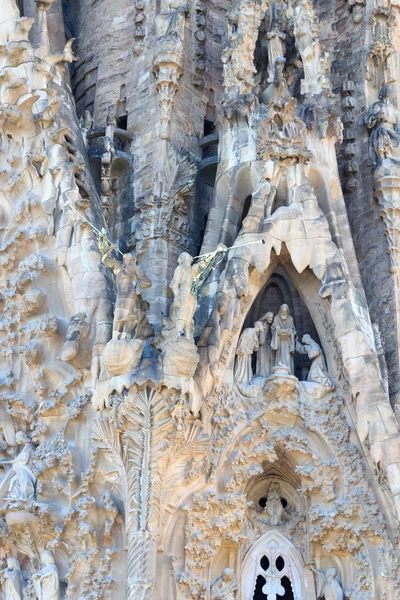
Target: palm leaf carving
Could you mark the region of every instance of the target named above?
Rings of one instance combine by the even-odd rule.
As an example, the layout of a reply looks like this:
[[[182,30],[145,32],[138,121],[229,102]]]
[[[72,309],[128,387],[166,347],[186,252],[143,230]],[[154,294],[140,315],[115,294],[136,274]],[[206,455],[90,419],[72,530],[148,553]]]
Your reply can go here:
[[[173,430],[173,423],[167,406],[163,398],[156,390],[138,392],[127,397],[122,410],[126,421],[125,434],[127,442],[127,466],[128,486],[127,509],[127,535],[133,531],[143,531],[148,530],[156,532],[160,514],[161,488],[158,473],[159,462],[165,451],[168,441],[168,436]]]
[[[179,484],[185,483],[186,470],[190,461],[197,455],[204,456],[210,446],[210,438],[199,425],[193,424],[189,429],[184,444],[167,455],[160,471],[160,475],[162,480],[162,494],[161,505],[163,509],[172,512],[176,505],[177,496],[179,496],[179,491],[177,492],[177,488],[179,489]]]
[[[104,477],[111,487],[115,489],[123,501],[126,494],[126,475],[125,468],[122,456],[122,452],[120,440],[118,433],[108,419],[100,418],[94,422],[92,433],[93,441],[110,466],[110,470],[104,472]]]

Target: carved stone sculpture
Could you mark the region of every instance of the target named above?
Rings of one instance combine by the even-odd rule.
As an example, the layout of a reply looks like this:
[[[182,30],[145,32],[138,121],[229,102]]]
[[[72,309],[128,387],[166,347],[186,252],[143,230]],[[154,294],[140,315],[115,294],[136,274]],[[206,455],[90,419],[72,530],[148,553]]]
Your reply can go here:
[[[238,584],[236,580],[234,570],[231,568],[225,568],[222,573],[221,577],[217,579],[211,587],[211,591],[210,600],[235,600],[235,593],[238,588]]]
[[[256,377],[268,377],[271,375],[274,364],[274,360],[273,351],[271,347],[272,335],[272,325],[274,318],[273,312],[268,312],[258,321],[263,326],[259,333],[259,347],[257,352],[256,371]]]
[[[296,332],[293,319],[290,314],[289,308],[286,304],[282,304],[278,313],[274,318],[271,330],[272,330],[272,335],[271,348],[276,351],[275,358],[275,365],[279,366],[280,364],[284,365],[290,369],[290,373],[294,374],[294,362],[295,340]]]
[[[156,17],[156,37],[165,36],[176,36],[183,40],[184,32],[184,22],[187,9],[187,2],[184,0],[175,0],[171,1],[167,0],[162,0],[160,13]]]
[[[239,339],[238,345],[236,350],[235,379],[237,383],[248,385],[253,378],[252,358],[254,353],[259,349],[259,337],[260,333],[263,333],[263,325],[258,321],[253,328],[248,328],[243,331]]]
[[[60,586],[58,570],[55,561],[53,552],[49,550],[45,550],[42,555],[42,561],[43,567],[38,572],[33,575],[33,582],[36,594],[38,600],[59,600],[59,590]]]
[[[320,572],[311,565],[311,569],[316,576],[317,582],[317,598],[327,600],[343,600],[344,598],[343,590],[341,585],[337,579],[337,569],[332,567],[326,570],[326,572]]]
[[[312,339],[310,335],[307,334],[302,337],[302,344],[296,341],[296,352],[303,354],[307,354],[312,363],[307,377],[307,381],[320,384],[332,389],[334,387],[332,382],[329,377],[324,357],[320,346]]]
[[[371,105],[365,117],[365,124],[367,128],[371,130],[370,139],[370,156],[374,166],[377,167],[385,159],[390,159],[397,161],[400,157],[400,153],[398,150],[400,139],[400,111],[394,106],[390,100],[390,92],[388,87],[385,85],[380,88],[379,95],[379,100]]]
[[[12,466],[0,482],[0,497],[4,498],[6,496],[19,500],[25,500],[34,496],[36,488],[36,479],[33,474],[30,467],[32,460],[34,447],[30,439],[25,433],[20,431],[16,435],[16,444],[24,446],[14,459],[6,461],[2,461],[0,464],[8,464]]]
[[[282,504],[281,499],[281,491],[279,483],[274,482],[269,485],[267,495],[266,504],[263,513],[263,517],[267,517],[268,523],[272,526],[276,526],[280,524],[282,520],[285,515],[285,510]]]
[[[72,361],[77,355],[80,349],[80,342],[82,337],[87,333],[88,326],[86,313],[78,313],[72,317],[68,326],[66,338],[61,352],[60,359],[65,362]]]
[[[0,575],[4,593],[4,600],[22,600],[22,580],[20,564],[17,558],[12,556],[7,558],[7,566]]]
[[[193,339],[193,328],[194,326],[193,319],[197,304],[197,296],[193,293],[192,285],[199,272],[199,265],[192,265],[193,259],[187,252],[181,254],[178,260],[178,265],[174,272],[174,276],[171,282],[170,287],[174,297],[171,309],[170,319],[175,325],[176,332],[178,336],[182,336],[188,339]]]
[[[141,295],[141,289],[145,289],[151,286],[151,282],[146,275],[143,274],[137,265],[136,258],[129,254],[124,254],[122,263],[111,257],[111,253],[116,249],[112,245],[103,257],[102,262],[112,270],[116,276],[117,296],[114,314],[113,331],[113,340],[132,339],[135,336],[142,337],[145,317],[146,305]]]
[[[271,84],[274,80],[274,72],[276,68],[276,60],[280,57],[285,57],[285,43],[284,22],[283,11],[281,7],[274,3],[269,6],[268,23],[268,30],[266,34],[267,41],[268,63],[268,76],[267,81]]]

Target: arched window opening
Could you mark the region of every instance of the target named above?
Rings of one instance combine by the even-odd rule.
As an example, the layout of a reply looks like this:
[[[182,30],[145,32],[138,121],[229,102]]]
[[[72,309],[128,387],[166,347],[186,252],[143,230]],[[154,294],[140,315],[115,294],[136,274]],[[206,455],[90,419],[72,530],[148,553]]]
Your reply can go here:
[[[301,600],[304,596],[304,589],[303,564],[299,553],[290,541],[283,535],[276,531],[270,531],[262,536],[249,551],[243,563],[241,592],[240,600]]]

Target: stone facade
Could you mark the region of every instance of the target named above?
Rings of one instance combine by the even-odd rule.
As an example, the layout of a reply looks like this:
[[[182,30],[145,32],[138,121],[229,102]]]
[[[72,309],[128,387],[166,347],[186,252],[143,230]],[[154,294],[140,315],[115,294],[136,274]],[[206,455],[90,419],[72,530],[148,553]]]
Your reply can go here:
[[[4,600],[294,600],[399,600],[400,436],[398,427],[400,384],[400,145],[398,0],[134,0],[64,0],[1,0],[0,11],[0,351],[0,584]]]

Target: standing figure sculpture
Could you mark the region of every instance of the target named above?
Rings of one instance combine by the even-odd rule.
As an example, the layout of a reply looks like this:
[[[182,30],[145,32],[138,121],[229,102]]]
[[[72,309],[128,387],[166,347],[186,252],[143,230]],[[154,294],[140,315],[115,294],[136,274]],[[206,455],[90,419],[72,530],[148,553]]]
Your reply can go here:
[[[222,573],[221,577],[218,578],[211,587],[211,591],[210,600],[234,600],[238,585],[232,568],[225,568]]]
[[[265,507],[263,513],[267,516],[269,525],[274,526],[279,525],[285,516],[285,510],[282,504],[281,497],[281,490],[279,482],[274,482],[269,485],[267,495],[267,499]]]
[[[7,565],[0,577],[3,589],[4,600],[22,600],[22,580],[20,564],[17,558],[12,556],[7,559]]]
[[[197,304],[197,296],[192,293],[192,285],[195,278],[199,272],[199,264],[192,265],[193,259],[191,255],[184,251],[178,258],[178,265],[175,270],[173,278],[169,287],[174,294],[174,298],[171,309],[170,318],[174,322],[178,335],[189,339],[193,339],[193,330],[194,326],[193,319]]]
[[[0,498],[8,497],[20,500],[26,500],[34,496],[36,489],[36,479],[29,466],[32,461],[33,452],[34,448],[28,435],[21,431],[16,433],[16,441],[18,445],[24,444],[23,448],[19,454],[12,460],[2,461],[0,464],[10,464],[11,468],[4,477],[0,483]]]
[[[290,373],[294,374],[294,362],[295,340],[296,332],[293,319],[290,315],[288,304],[283,304],[274,319],[272,326],[272,335],[271,348],[276,351],[275,358],[275,365],[285,365],[290,369]]]
[[[272,312],[268,312],[258,321],[263,326],[259,333],[259,348],[257,353],[256,366],[256,377],[269,377],[272,373],[272,368],[274,365],[274,353],[271,347],[272,333],[271,329],[274,318],[274,314]]]
[[[390,92],[388,86],[384,85],[380,88],[379,95],[379,100],[370,106],[365,117],[365,124],[367,128],[371,130],[370,141],[370,157],[375,168],[380,165],[384,159],[391,158],[395,158],[400,159],[400,152],[394,151],[399,147],[400,137],[400,112],[396,106],[390,101]]]
[[[253,353],[259,349],[259,335],[263,330],[263,326],[260,322],[256,322],[254,328],[246,328],[242,333],[240,337],[236,352],[235,377],[236,382],[247,385],[251,383],[253,376],[252,359]]]
[[[113,325],[113,339],[129,339],[136,336],[140,337],[141,333],[140,329],[145,319],[145,312],[148,307],[147,303],[143,300],[140,290],[151,287],[151,282],[147,276],[143,274],[138,266],[135,258],[130,254],[124,254],[122,263],[110,256],[116,247],[112,245],[103,256],[102,262],[113,271],[116,277],[117,297],[115,307]]]
[[[285,37],[282,11],[275,3],[271,3],[268,13],[268,31],[266,35],[267,41],[268,63],[268,75],[267,82],[272,83],[274,79],[275,60],[279,57],[284,57],[286,52],[285,45]]]
[[[302,339],[302,343],[296,342],[296,351],[301,354],[307,354],[312,363],[307,378],[308,382],[318,383],[333,389],[333,384],[329,377],[324,357],[320,346],[312,339],[310,335],[305,334]]]
[[[59,589],[60,587],[58,570],[55,561],[53,552],[49,550],[45,550],[42,555],[42,561],[44,565],[40,571],[32,576],[33,582],[36,594],[38,600],[59,600]]]
[[[317,582],[317,598],[327,600],[343,600],[344,598],[343,590],[341,585],[337,579],[337,569],[333,567],[326,570],[326,572],[321,572],[316,569],[311,565],[310,568],[316,576]]]

